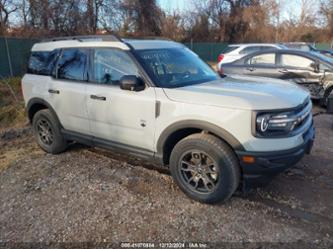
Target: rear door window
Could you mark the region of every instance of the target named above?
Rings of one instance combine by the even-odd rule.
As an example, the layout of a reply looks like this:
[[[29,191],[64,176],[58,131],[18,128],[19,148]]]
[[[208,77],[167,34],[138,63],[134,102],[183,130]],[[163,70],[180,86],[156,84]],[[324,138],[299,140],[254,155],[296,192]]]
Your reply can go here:
[[[244,48],[241,52],[240,50],[240,54],[248,54],[260,51],[271,50],[269,49],[273,49],[276,47],[270,46],[251,46]]]
[[[57,58],[58,58],[59,50],[55,50],[53,51],[38,51],[32,52],[29,60],[28,67],[28,73],[33,74],[50,76],[51,75],[55,65]]]
[[[57,75],[58,79],[64,79],[78,81],[86,81],[87,79],[87,73],[86,73],[88,54],[89,49],[64,49],[59,60],[57,67],[58,68]]]

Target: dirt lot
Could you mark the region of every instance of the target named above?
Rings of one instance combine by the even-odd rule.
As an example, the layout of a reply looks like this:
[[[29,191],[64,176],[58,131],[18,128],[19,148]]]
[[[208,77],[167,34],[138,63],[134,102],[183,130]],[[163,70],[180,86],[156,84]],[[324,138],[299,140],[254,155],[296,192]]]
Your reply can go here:
[[[317,136],[312,154],[306,157],[292,169],[276,178],[270,185],[262,189],[253,190],[246,194],[238,193],[229,201],[223,205],[204,205],[188,199],[178,188],[167,173],[157,171],[152,166],[133,159],[124,160],[123,156],[113,154],[103,150],[74,145],[65,153],[58,155],[49,155],[40,150],[35,143],[29,128],[25,128],[8,131],[0,135],[0,241],[47,241],[70,242],[87,241],[101,242],[148,241],[208,241],[219,242],[223,241],[242,242],[294,242],[301,241],[318,243],[333,243],[333,115],[321,114],[315,117]]]

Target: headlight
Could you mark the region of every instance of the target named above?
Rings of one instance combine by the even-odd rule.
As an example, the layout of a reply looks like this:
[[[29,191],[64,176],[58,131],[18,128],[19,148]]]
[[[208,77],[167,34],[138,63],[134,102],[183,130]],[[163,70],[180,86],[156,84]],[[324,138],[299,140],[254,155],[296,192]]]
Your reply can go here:
[[[294,110],[283,112],[256,112],[254,116],[255,116],[255,136],[262,137],[283,137],[293,135],[296,130],[302,126],[311,115],[311,104],[310,104],[300,109],[298,108]]]

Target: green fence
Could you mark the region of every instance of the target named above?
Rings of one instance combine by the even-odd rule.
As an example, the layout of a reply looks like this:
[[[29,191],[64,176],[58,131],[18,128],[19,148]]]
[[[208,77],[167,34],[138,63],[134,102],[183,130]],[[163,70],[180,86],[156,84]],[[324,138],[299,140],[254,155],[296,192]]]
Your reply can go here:
[[[326,43],[317,43],[315,44],[316,48],[323,50],[331,50],[333,47],[333,42],[332,44]]]
[[[208,61],[217,61],[217,59],[219,55],[228,45],[227,43],[215,43],[203,42],[200,42],[196,43],[187,43],[183,44],[185,45],[199,55],[203,60]]]
[[[0,76],[5,77],[22,75],[25,71],[27,62],[29,57],[30,50],[33,45],[37,40],[28,39],[8,38],[4,38],[0,37]]]
[[[30,39],[8,38],[6,39],[0,36],[0,78],[2,77],[19,76],[24,74],[29,56],[30,50],[34,43],[39,41],[36,39]],[[200,56],[203,60],[208,61],[216,62],[218,56],[228,44],[224,43],[194,42],[196,43],[184,43],[187,47],[191,49]],[[320,49],[330,49],[332,44],[319,43],[316,46]]]

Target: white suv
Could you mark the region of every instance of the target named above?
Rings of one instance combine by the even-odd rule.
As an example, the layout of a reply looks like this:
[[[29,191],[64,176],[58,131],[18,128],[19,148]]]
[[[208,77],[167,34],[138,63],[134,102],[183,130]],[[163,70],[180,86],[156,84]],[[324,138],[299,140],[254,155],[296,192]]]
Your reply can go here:
[[[234,44],[228,45],[218,57],[218,70],[222,70],[221,69],[222,64],[229,63],[233,62],[249,54],[260,51],[274,49],[286,49],[288,48],[281,44],[259,43],[252,43],[250,44]]]
[[[37,142],[45,151],[55,154],[64,151],[69,143],[74,141],[88,145],[109,148],[158,162],[164,167],[169,167],[173,177],[181,189],[190,197],[201,202],[212,203],[227,200],[238,187],[250,186],[255,183],[269,180],[273,176],[299,161],[305,153],[310,152],[314,137],[314,131],[311,111],[312,107],[308,92],[288,82],[270,79],[242,77],[233,78],[229,77],[221,78],[195,54],[182,45],[171,41],[159,40],[123,40],[114,36],[61,38],[39,43],[33,46],[27,74],[23,77],[22,86],[27,110]]]

